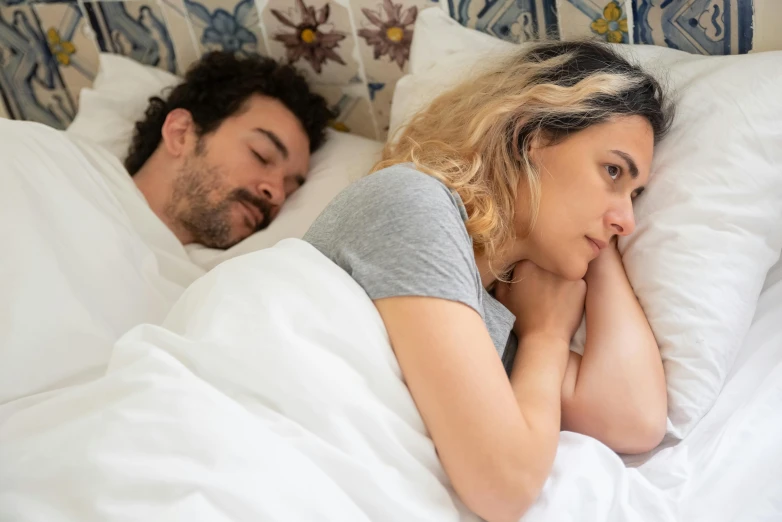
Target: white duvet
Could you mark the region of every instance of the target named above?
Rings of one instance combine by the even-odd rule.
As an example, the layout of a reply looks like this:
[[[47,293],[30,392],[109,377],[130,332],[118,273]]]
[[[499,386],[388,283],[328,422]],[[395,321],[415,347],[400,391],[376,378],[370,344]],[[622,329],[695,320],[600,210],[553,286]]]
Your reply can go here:
[[[382,323],[371,301],[349,276],[304,242],[289,239],[272,248],[231,260],[195,281],[185,291],[164,277],[145,238],[133,231],[133,218],[100,175],[101,161],[83,161],[84,151],[54,132],[15,128],[29,139],[42,135],[51,142],[18,154],[3,174],[0,197],[27,216],[9,225],[9,214],[0,214],[3,237],[13,237],[0,265],[0,288],[13,290],[0,311],[0,468],[0,521],[100,521],[115,520],[216,521],[313,520],[421,521],[474,520],[454,495],[401,376]],[[622,460],[595,439],[563,432],[553,472],[537,502],[524,521],[782,521],[782,294],[782,264],[769,276],[750,334],[717,404],[684,441],[643,458]],[[142,259],[137,278],[118,276],[98,282],[101,256],[112,254],[118,269],[127,270]],[[99,220],[103,207],[112,211],[91,238],[71,215],[77,210]],[[63,180],[77,171],[83,176],[75,192],[63,182],[50,189],[51,180]],[[50,201],[47,220],[38,219],[35,201]],[[71,254],[83,261],[62,266],[73,244],[85,249]],[[25,388],[26,378],[7,379],[24,371],[37,386]],[[89,296],[77,284],[92,281]],[[57,162],[40,152],[58,150]],[[19,358],[31,345],[36,357]],[[133,312],[134,316],[113,320],[119,312]]]

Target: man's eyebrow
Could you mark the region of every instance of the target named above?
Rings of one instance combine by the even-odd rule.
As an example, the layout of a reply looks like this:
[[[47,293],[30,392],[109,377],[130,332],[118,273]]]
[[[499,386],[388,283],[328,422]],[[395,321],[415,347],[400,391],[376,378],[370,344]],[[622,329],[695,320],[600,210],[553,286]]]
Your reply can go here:
[[[639,176],[639,171],[637,166],[633,158],[628,154],[620,150],[611,150],[611,152],[619,156],[624,159],[630,172],[631,178],[635,179]]]
[[[264,129],[260,128],[256,128],[255,131],[266,136],[274,145],[278,149],[285,159],[287,159],[289,155],[287,148],[277,135],[271,131]]]

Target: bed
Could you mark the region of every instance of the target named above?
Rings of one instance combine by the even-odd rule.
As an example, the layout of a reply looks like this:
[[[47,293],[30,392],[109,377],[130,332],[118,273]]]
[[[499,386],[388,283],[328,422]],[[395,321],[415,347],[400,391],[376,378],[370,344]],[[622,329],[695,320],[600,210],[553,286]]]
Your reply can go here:
[[[32,123],[0,121],[0,157],[5,158],[0,204],[4,251],[0,264],[0,288],[4,297],[0,319],[0,521],[225,520],[476,521],[454,494],[403,380],[382,323],[372,303],[352,279],[299,238],[315,213],[375,160],[383,144],[336,133],[314,162],[312,179],[270,229],[225,252],[173,244],[138,199],[113,147],[123,143],[124,122],[118,120],[114,137],[84,117],[66,133]],[[590,437],[563,431],[551,477],[524,521],[782,521],[782,265],[782,107],[776,94],[782,81],[782,57],[778,52],[702,62],[667,50],[641,58],[664,66],[684,100],[675,141],[659,150],[653,182],[638,207],[639,231],[620,245],[630,277],[661,345],[669,384],[669,430],[663,445],[646,455],[620,456]],[[410,74],[397,87],[391,126],[397,126],[460,73],[455,62],[471,68],[506,45],[474,32],[441,39],[442,31],[469,31],[441,17],[437,8],[419,15]],[[128,81],[107,74],[120,58],[105,57],[92,101],[104,103]],[[150,93],[176,81],[148,71],[130,76],[149,80]],[[356,158],[351,169],[340,168],[347,151]],[[454,40],[471,50],[453,48]]]

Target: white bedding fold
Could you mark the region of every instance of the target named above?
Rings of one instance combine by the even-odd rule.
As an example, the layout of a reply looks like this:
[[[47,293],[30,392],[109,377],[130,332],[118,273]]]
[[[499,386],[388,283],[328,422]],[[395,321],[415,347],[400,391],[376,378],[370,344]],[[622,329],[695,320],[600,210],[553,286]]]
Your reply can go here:
[[[175,520],[179,521],[358,520],[475,520],[453,494],[402,377],[377,310],[360,287],[344,272],[303,241],[286,240],[275,247],[224,263],[189,287],[160,326],[144,325],[132,329],[115,344],[106,376],[91,383],[69,388],[25,407],[10,404],[0,409],[0,518],[18,521]],[[782,283],[767,289],[750,340],[758,347],[741,362],[719,403],[685,441],[655,455],[637,468],[626,468],[620,458],[593,438],[563,432],[553,471],[540,498],[523,520],[527,522],[559,521],[664,522],[699,520],[778,520],[782,455],[776,448],[782,430],[779,411],[782,404],[782,330],[777,323],[782,301]]]
[[[454,498],[416,408],[405,386],[376,309],[361,288],[348,275],[303,241],[289,240],[272,249],[227,262],[192,285],[179,300],[162,326],[139,325],[116,343],[106,376],[90,384],[76,387],[12,415],[0,426],[0,465],[4,482],[0,495],[0,519],[33,520],[42,513],[52,513],[50,520],[130,520],[135,518],[177,520],[470,520],[470,516]]]

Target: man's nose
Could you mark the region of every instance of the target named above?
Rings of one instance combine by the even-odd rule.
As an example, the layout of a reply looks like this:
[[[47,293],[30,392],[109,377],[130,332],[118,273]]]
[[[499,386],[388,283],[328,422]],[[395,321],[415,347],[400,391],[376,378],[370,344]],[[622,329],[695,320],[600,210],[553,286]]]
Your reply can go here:
[[[258,191],[267,201],[276,206],[281,206],[284,202],[286,198],[285,192],[282,180],[277,181],[275,180],[266,180],[258,184]]]

